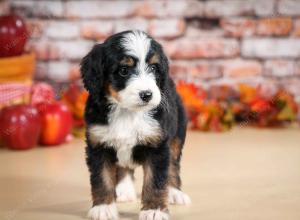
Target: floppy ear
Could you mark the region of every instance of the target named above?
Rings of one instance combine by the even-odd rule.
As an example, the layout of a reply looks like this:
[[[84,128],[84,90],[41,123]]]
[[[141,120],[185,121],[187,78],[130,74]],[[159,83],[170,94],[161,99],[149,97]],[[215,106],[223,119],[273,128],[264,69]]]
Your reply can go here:
[[[82,78],[83,80],[84,87],[89,91],[90,95],[95,97],[97,99],[103,90],[104,72],[104,48],[102,44],[99,44],[94,46],[92,50],[83,58],[80,65],[81,65],[80,69]]]
[[[161,44],[159,49],[160,57],[161,67],[163,75],[161,77],[160,84],[160,88],[164,88],[165,87],[167,82],[168,82],[168,78],[170,77],[169,74],[169,62],[167,57],[164,52],[162,46],[161,48]]]
[[[168,75],[169,75],[169,63],[168,59],[163,50],[162,48],[161,52],[161,56],[162,68],[165,74]]]

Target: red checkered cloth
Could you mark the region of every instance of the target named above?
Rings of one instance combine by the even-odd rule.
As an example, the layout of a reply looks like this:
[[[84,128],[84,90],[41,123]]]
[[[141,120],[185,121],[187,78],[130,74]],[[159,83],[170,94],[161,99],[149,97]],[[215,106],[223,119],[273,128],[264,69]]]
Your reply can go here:
[[[30,92],[31,86],[23,83],[2,83],[4,84],[0,84],[0,106],[6,105],[13,102],[15,100],[26,96],[30,94]]]

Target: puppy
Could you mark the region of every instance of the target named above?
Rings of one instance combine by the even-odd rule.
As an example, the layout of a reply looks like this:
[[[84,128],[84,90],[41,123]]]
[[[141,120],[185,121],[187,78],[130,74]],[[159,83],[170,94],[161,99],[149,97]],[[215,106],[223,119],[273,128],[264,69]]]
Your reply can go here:
[[[133,171],[137,166],[142,165],[144,173],[144,180],[142,192],[142,208],[139,216],[139,220],[162,220],[168,219],[168,203],[179,204],[186,204],[190,202],[189,197],[180,190],[181,180],[179,175],[181,154],[186,134],[186,116],[180,99],[177,93],[173,82],[168,73],[168,61],[160,44],[144,32],[140,31],[126,31],[111,36],[102,44],[97,44],[83,59],[81,63],[81,72],[85,88],[89,91],[89,95],[85,111],[85,118],[87,126],[86,137],[87,148],[86,146],[87,163],[90,173],[90,177],[93,205],[88,214],[91,219],[98,220],[117,219],[118,217],[115,201],[125,202],[135,200],[136,196],[133,184]]]

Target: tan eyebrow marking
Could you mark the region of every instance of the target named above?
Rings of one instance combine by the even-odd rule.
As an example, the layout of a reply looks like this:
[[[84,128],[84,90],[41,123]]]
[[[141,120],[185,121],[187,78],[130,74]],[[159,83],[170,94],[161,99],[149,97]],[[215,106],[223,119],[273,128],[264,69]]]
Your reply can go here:
[[[125,57],[121,60],[120,64],[130,66],[130,67],[134,66],[134,62],[133,58],[129,57]]]
[[[159,58],[158,54],[154,54],[149,60],[149,64],[155,64],[159,63]]]
[[[112,97],[116,99],[118,102],[119,100],[119,95],[117,91],[115,90],[111,84],[108,84],[108,91],[111,96]]]

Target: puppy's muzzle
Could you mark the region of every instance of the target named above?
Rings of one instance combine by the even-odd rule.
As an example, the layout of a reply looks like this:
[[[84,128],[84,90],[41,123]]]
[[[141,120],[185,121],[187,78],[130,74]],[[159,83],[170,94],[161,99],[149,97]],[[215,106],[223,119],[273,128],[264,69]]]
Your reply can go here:
[[[141,99],[144,103],[148,103],[152,98],[152,91],[148,90],[144,90],[144,91],[139,92],[139,95]]]

